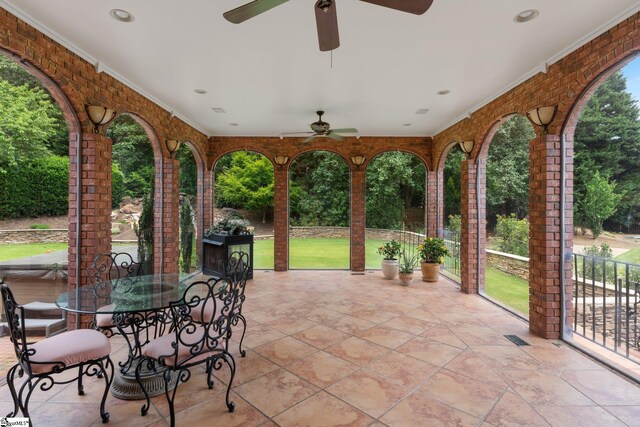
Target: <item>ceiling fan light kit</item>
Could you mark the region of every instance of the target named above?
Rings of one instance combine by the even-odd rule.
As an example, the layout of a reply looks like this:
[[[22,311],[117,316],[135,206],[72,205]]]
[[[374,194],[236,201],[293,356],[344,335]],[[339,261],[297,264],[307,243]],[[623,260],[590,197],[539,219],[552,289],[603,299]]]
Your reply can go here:
[[[335,49],[340,46],[335,0],[318,0],[314,6],[319,45],[320,51],[330,51]],[[223,15],[225,19],[234,24],[239,24],[247,20],[265,12],[288,1],[289,0],[256,0],[226,12]],[[423,15],[431,6],[434,0],[361,0],[361,1],[407,13],[418,15]]]
[[[327,137],[339,141],[343,140],[344,136],[343,134],[358,134],[358,130],[354,128],[331,129],[329,123],[322,120],[322,116],[324,115],[324,111],[319,111],[315,112],[318,116],[318,120],[310,124],[311,132],[285,132],[280,134],[280,138],[282,139],[286,136],[308,136],[304,142],[308,142],[318,137]]]

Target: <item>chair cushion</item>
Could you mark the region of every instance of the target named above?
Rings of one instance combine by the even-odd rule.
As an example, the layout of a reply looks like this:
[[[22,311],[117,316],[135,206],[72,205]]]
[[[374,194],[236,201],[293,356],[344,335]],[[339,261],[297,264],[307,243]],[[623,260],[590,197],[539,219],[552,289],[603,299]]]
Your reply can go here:
[[[178,351],[177,364],[180,365],[188,359],[190,363],[195,363],[211,356],[211,352],[216,352],[224,349],[224,339],[218,339],[218,345],[216,349],[205,348],[199,355],[189,360],[192,356],[191,352],[194,347],[192,345],[202,339],[205,331],[204,327],[197,327],[193,333],[187,333],[184,328],[180,338],[186,344],[178,343]],[[162,359],[164,364],[168,366],[174,366],[176,360],[174,346],[176,339],[176,333],[172,333],[163,336],[152,341],[143,348],[143,355],[153,359]]]
[[[95,318],[96,322],[96,326],[100,328],[111,328],[115,326],[113,319],[113,314],[112,312],[115,307],[115,304],[108,304],[98,309]]]
[[[43,373],[52,371],[57,364],[44,362],[62,362],[67,366],[82,363],[94,359],[99,359],[109,355],[111,348],[109,340],[101,333],[94,330],[84,329],[80,329],[62,333],[30,345],[29,348],[35,350],[35,354],[29,358],[30,362],[39,362],[37,363],[31,363],[31,368],[34,373]]]

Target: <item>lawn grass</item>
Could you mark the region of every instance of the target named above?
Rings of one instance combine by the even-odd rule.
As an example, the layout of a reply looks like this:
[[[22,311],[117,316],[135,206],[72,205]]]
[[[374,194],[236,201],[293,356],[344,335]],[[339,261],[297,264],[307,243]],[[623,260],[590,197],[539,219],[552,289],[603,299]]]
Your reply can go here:
[[[640,247],[638,248],[634,248],[618,256],[614,257],[614,260],[618,261],[622,261],[636,264],[640,264]]]
[[[290,258],[288,266],[292,269],[350,269],[350,240],[346,238],[292,238],[289,243]],[[254,241],[254,269],[274,269],[274,239]],[[386,241],[381,240],[369,239],[365,243],[365,263],[367,269],[379,269],[382,257],[376,253],[378,247]]]
[[[486,276],[485,295],[514,310],[528,316],[529,310],[529,287],[528,282],[519,277],[508,274],[494,268],[487,267],[486,270]]]
[[[27,244],[4,244],[0,246],[0,261],[4,261],[14,259],[44,254],[57,251],[67,250],[69,244],[65,243],[29,243]]]

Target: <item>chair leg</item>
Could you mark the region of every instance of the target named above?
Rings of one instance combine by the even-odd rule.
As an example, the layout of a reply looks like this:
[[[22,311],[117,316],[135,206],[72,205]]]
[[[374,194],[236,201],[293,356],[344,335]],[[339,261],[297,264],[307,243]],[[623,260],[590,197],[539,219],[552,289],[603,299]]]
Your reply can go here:
[[[141,415],[144,416],[146,415],[150,407],[150,399],[148,394],[140,378],[140,375],[143,364],[147,363],[146,364],[149,370],[153,369],[155,373],[155,364],[152,359],[142,358],[136,367],[135,372],[135,377],[138,384],[142,390],[144,394],[146,399],[146,403],[142,405],[141,410]]]
[[[45,390],[49,390],[54,384],[52,377],[38,377],[33,383],[31,378],[27,379],[20,389],[19,395],[19,402],[20,408],[24,417],[29,418],[29,401],[33,392],[38,386],[42,381],[46,381],[44,384],[40,385],[40,389]],[[28,390],[25,397],[22,396],[26,388]]]
[[[178,387],[180,383],[188,381],[191,375],[189,369],[185,368],[179,371],[176,381],[175,387],[170,392],[169,387],[170,382],[171,384],[171,378],[173,371],[167,368],[163,373],[163,377],[165,386],[165,393],[169,407],[170,415],[170,427],[175,427],[175,417],[174,402]]]
[[[78,394],[80,396],[84,395],[83,378],[83,370],[84,366],[81,364],[79,367],[79,371],[77,384]]]
[[[206,363],[205,368],[207,375],[207,385],[209,389],[213,389],[214,385],[214,381],[212,379],[213,364],[211,360],[209,358]]]
[[[241,355],[241,357],[245,357],[246,355],[246,351],[242,349],[242,343],[245,336],[247,325],[246,320],[242,314],[238,314],[237,317],[242,323],[243,325],[243,329],[241,337],[239,344],[239,351]]]
[[[230,401],[230,390],[232,386],[233,380],[235,376],[235,372],[236,368],[235,361],[233,357],[230,353],[226,353],[222,356],[229,366],[231,371],[226,393],[226,403],[228,410],[231,414],[235,409],[235,404]]]
[[[20,364],[15,364],[17,365],[12,366],[8,372],[7,377],[7,384],[9,388],[12,398],[14,405],[14,410],[5,416],[8,418],[16,417],[18,413],[19,402],[15,387],[15,377],[16,371],[20,368]]]
[[[103,424],[109,422],[109,413],[105,409],[105,405],[108,394],[111,384],[113,380],[114,372],[114,366],[109,356],[104,360],[99,362],[100,372],[97,377],[99,378],[103,377],[105,381],[105,388],[101,402],[100,409],[100,413]]]

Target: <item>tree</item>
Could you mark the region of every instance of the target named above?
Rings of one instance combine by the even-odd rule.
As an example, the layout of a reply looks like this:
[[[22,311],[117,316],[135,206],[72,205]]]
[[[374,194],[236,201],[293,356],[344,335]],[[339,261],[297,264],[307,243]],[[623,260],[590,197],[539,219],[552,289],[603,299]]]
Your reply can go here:
[[[8,167],[11,167],[32,159],[49,155],[50,151],[47,147],[47,142],[51,136],[57,132],[59,123],[54,119],[56,107],[49,99],[47,94],[41,89],[31,89],[27,86],[14,86],[5,80],[0,80],[0,173],[6,173]]]
[[[152,191],[155,170],[153,149],[145,130],[131,116],[124,114],[115,119],[109,127],[106,134],[113,142],[112,155],[113,163],[117,165],[124,176],[124,185],[127,196],[139,198]]]
[[[180,147],[176,156],[180,163],[180,192],[191,197],[195,197],[197,193],[197,167],[194,155],[189,146],[182,144]]]
[[[43,91],[53,108],[46,113],[54,121],[55,125],[51,130],[44,142],[45,146],[49,149],[52,154],[62,156],[68,156],[68,129],[66,121],[62,112],[54,99],[48,91],[44,88],[39,80],[16,62],[0,54],[0,81],[4,80],[13,86],[20,87],[25,86],[31,91]]]
[[[443,175],[444,187],[444,218],[448,218],[452,215],[461,215],[461,162],[465,159],[465,155],[459,147],[458,145],[455,145],[448,154],[445,163]]]
[[[514,213],[519,218],[524,218],[528,215],[529,183],[529,141],[535,137],[535,133],[529,121],[523,116],[518,115],[512,117],[500,126],[491,141],[487,157],[486,190],[487,217],[490,223],[494,223],[497,214],[508,215]]]
[[[616,182],[617,188],[623,195],[614,214],[605,222],[604,226],[619,230],[628,229],[633,221],[637,222],[639,218],[633,218],[634,213],[640,209],[640,122],[638,121],[639,109],[626,87],[626,80],[622,72],[617,72],[604,82],[596,91],[583,110],[576,127],[574,145],[575,149],[574,197],[577,207],[586,195],[587,183],[591,181],[594,171],[599,171],[601,176]],[[576,220],[584,220],[576,214]]]
[[[411,229],[411,224],[407,224],[406,209],[410,207],[424,207],[425,189],[425,167],[421,160],[415,155],[399,152],[388,152],[377,157],[368,165],[366,173],[366,201],[367,227],[372,228],[400,229],[403,223]]]
[[[579,224],[591,229],[594,239],[601,235],[603,222],[611,216],[616,210],[618,204],[622,198],[622,194],[616,193],[616,183],[610,181],[596,170],[587,181],[585,184],[585,190],[582,198],[578,200],[576,208],[576,218]]]
[[[337,226],[348,227],[350,222],[349,214],[350,202],[349,168],[345,161],[339,155],[329,152],[320,151],[307,153],[297,158],[291,165],[291,179],[294,184],[290,194],[298,193],[290,201],[290,213],[293,223],[297,225],[314,226]],[[299,186],[300,190],[296,190],[294,186]]]
[[[274,175],[272,163],[264,155],[242,151],[232,153],[230,166],[221,171],[217,171],[215,188],[216,198],[216,205],[237,208],[244,208],[249,210],[262,212],[264,224],[267,213],[273,206]]]

